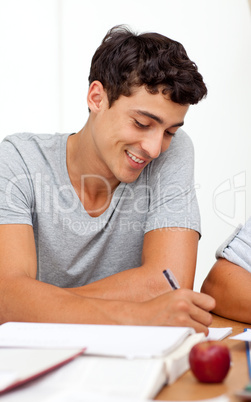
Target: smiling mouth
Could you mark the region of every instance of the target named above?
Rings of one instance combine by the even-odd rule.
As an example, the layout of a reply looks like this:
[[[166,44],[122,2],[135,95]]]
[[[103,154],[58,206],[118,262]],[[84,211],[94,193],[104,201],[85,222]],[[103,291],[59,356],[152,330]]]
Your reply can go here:
[[[126,151],[127,155],[135,162],[141,164],[145,162],[144,160],[138,158],[132,154],[130,152]]]

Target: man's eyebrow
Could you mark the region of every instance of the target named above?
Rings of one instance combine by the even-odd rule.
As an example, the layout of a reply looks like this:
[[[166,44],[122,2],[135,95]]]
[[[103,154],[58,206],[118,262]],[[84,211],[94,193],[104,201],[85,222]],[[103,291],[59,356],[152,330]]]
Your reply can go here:
[[[140,115],[142,115],[150,118],[156,121],[161,124],[163,124],[163,120],[159,117],[153,114],[143,110],[136,110],[136,112]]]
[[[175,124],[172,126],[170,127],[180,127],[184,125],[184,122],[180,122],[180,123]]]
[[[160,117],[146,111],[142,110],[136,110],[136,112],[140,115],[142,115],[150,118],[156,121],[161,124],[165,123],[164,122],[163,119],[160,118]],[[170,127],[180,127],[184,125],[184,122],[180,122],[176,124]]]

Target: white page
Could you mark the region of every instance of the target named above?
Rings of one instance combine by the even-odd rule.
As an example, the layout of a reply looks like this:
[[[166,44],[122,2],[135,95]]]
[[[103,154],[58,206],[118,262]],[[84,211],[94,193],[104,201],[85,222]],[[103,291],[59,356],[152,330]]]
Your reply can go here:
[[[36,349],[0,348],[0,391],[1,391],[19,381],[27,380],[35,376],[45,372],[65,362],[81,353],[82,349],[69,349],[71,350],[64,349],[62,350],[58,349],[54,350]]]
[[[14,370],[10,370],[3,368],[5,369],[0,369],[0,392],[3,388],[4,389],[11,385],[15,382],[19,380],[18,373]]]
[[[16,389],[11,392],[1,396],[1,402],[63,402],[141,402],[142,399],[131,396],[130,398],[118,395],[106,395],[96,392],[85,391],[81,384],[82,363],[81,365],[79,361],[85,357],[82,357],[77,359],[65,366],[53,372],[48,376],[40,378],[34,382],[28,384],[20,389]],[[229,397],[222,395],[215,398],[206,399],[196,402],[229,402]],[[69,369],[70,366],[72,366],[71,376],[68,377]],[[75,379],[72,378],[75,371]],[[151,400],[147,399],[148,402],[154,402]]]
[[[206,340],[221,340],[228,336],[232,333],[232,327],[228,327],[216,328],[210,327],[209,329],[209,333],[207,337],[206,336]]]
[[[102,397],[109,396],[125,397],[145,399],[153,398],[159,391],[165,383],[165,370],[163,361],[160,359],[135,359],[131,360],[120,358],[88,356],[82,356],[65,365],[45,376],[41,377],[37,380],[28,384],[23,389],[15,389],[16,401],[19,401],[19,395],[25,397],[29,400],[29,394],[36,394],[40,395],[42,390],[43,399],[58,392],[65,394],[75,392],[82,394],[84,402],[84,395],[90,393],[99,393]],[[35,402],[41,401],[40,399],[34,398]],[[0,395],[1,402],[4,395]]]
[[[121,358],[89,356],[84,356],[74,361],[46,378],[40,384],[44,390],[51,389],[64,390],[64,393],[76,391],[84,397],[87,393],[99,393],[102,397],[109,396],[125,397],[145,399],[153,398],[165,384],[165,368],[162,359],[134,359],[130,360]]]
[[[229,338],[232,339],[246,341],[247,341],[251,342],[251,329],[246,329],[248,330]]]
[[[0,328],[0,347],[50,348],[79,348],[86,347],[86,354],[113,356],[120,356],[129,358],[140,357],[146,358],[162,356],[167,354],[181,344],[188,335],[196,332],[192,328],[178,327],[125,326],[109,325],[62,324],[28,323],[10,323],[2,324]]]

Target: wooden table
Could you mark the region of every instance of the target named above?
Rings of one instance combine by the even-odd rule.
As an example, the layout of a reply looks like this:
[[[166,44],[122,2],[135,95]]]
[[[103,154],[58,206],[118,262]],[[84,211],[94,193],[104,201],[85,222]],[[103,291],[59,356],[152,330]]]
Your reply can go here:
[[[226,344],[230,349],[232,365],[223,383],[217,384],[203,384],[198,382],[190,370],[181,377],[172,385],[164,387],[155,399],[167,401],[168,400],[176,401],[193,400],[197,400],[211,398],[219,396],[223,394],[228,396],[231,402],[238,402],[242,401],[239,397],[235,396],[235,391],[240,390],[249,383],[247,359],[246,359],[245,342],[230,339],[228,337],[221,341]],[[251,326],[247,324],[225,319],[219,316],[213,315],[213,320],[212,327],[232,327],[233,331],[230,337],[244,331],[244,328]]]

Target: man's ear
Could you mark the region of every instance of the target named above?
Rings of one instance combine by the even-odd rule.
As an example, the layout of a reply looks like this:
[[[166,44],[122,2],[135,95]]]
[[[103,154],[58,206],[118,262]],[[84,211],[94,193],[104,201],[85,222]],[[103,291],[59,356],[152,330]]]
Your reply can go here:
[[[106,93],[101,82],[99,81],[93,81],[90,85],[88,92],[87,99],[88,106],[90,110],[90,111],[95,112],[97,113],[101,108],[104,102],[106,95]]]

